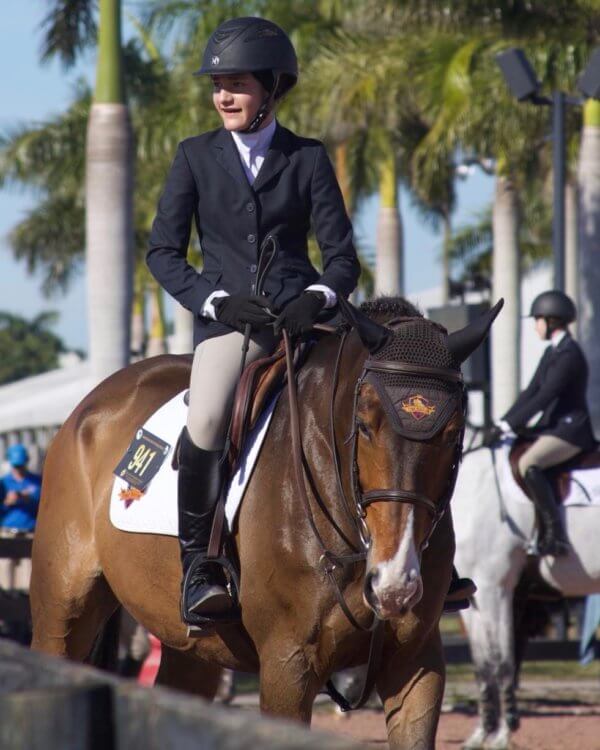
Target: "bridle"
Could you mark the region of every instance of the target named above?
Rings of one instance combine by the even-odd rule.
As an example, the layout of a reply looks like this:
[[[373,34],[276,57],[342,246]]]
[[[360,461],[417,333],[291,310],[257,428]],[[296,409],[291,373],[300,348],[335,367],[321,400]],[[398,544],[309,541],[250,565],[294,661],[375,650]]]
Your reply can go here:
[[[396,502],[409,504],[423,508],[431,515],[431,523],[427,534],[421,545],[420,553],[426,548],[435,529],[448,507],[455,485],[462,452],[464,432],[464,419],[466,408],[466,400],[462,375],[459,371],[447,368],[430,367],[392,360],[382,360],[367,358],[364,363],[362,372],[356,384],[354,392],[351,433],[345,442],[351,442],[352,490],[352,504],[359,521],[359,530],[362,543],[367,552],[371,544],[370,532],[366,523],[366,508],[372,504],[380,502]],[[458,385],[461,389],[461,400],[463,412],[463,426],[455,443],[454,452],[449,478],[441,500],[436,503],[424,494],[416,491],[399,488],[395,489],[373,489],[363,493],[360,483],[358,460],[358,422],[356,417],[359,394],[369,372],[379,372],[428,377]],[[349,503],[345,497],[339,462],[334,461],[338,478],[338,486],[344,498],[344,504],[347,508]],[[347,332],[343,332],[336,365],[340,362]],[[336,366],[332,398],[333,403],[339,377],[339,368]],[[332,440],[335,448],[335,431],[331,429]],[[337,457],[337,448],[333,452]]]
[[[371,536],[366,521],[366,508],[376,502],[398,502],[424,507],[431,514],[431,523],[425,539],[421,546],[421,552],[425,549],[438,523],[448,508],[454,487],[461,455],[464,431],[464,426],[455,444],[451,471],[441,502],[436,503],[424,494],[402,489],[376,489],[363,493],[360,484],[357,455],[358,439],[357,405],[360,389],[369,373],[381,371],[424,376],[461,385],[463,417],[466,409],[466,399],[461,373],[454,370],[421,366],[403,362],[367,358],[364,363],[362,372],[355,386],[351,431],[344,444],[351,443],[351,500],[345,491],[335,429],[335,403],[344,349],[350,329],[349,325],[338,329],[322,326],[314,327],[341,334],[333,375],[329,414],[330,449],[335,468],[336,482],[347,517],[358,533],[359,545],[353,544],[331,519],[331,524],[352,550],[349,554],[341,555],[329,550],[315,522],[305,483],[305,461],[302,447],[292,344],[287,331],[283,330],[287,376],[293,463],[300,498],[313,534],[321,550],[319,566],[329,580],[338,603],[349,622],[357,629],[371,633],[367,669],[360,695],[352,704],[338,691],[330,679],[326,685],[328,693],[343,711],[359,708],[365,704],[371,693],[378,674],[382,656],[384,637],[384,621],[374,614],[371,624],[367,628],[357,620],[345,600],[334,571],[366,560],[371,543]],[[389,321],[389,327],[396,321]]]

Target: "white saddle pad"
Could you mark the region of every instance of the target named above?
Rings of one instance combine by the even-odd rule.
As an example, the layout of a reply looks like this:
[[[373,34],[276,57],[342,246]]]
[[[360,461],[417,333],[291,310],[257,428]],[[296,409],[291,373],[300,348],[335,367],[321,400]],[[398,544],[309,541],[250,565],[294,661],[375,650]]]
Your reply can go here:
[[[583,470],[578,470],[571,472],[571,480],[569,484],[569,494],[562,503],[563,506],[600,506],[600,467]],[[514,440],[504,439],[501,448],[497,449],[497,464],[500,484],[504,492],[509,492],[512,497],[521,502],[527,503],[531,502],[519,486],[513,476],[509,460],[509,454]]]
[[[146,491],[138,500],[123,500],[119,494],[129,486],[121,479],[115,476],[110,501],[110,520],[115,527],[123,531],[178,536],[177,487],[177,473],[172,467],[172,454],[180,432],[186,421],[187,409],[182,391],[161,407],[147,420],[143,427],[170,445],[170,450],[160,469],[149,485]],[[262,413],[255,427],[248,436],[239,467],[229,486],[226,507],[226,516],[231,529],[257,460],[278,399],[278,393]]]

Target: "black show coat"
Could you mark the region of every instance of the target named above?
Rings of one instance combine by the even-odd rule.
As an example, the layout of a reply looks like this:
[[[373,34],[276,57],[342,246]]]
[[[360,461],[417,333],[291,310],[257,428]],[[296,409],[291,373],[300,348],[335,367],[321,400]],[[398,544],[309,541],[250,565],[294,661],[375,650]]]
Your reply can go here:
[[[184,140],[179,145],[164,188],[150,235],[147,263],[154,277],[181,304],[195,314],[194,345],[207,338],[230,332],[230,327],[201,316],[202,306],[209,295],[219,288],[232,293],[252,293],[260,245],[267,234],[277,234],[282,251],[265,278],[264,291],[275,310],[281,309],[312,283],[322,283],[346,298],[356,286],[361,270],[353,243],[351,226],[331,163],[321,141],[300,137],[278,124],[269,149],[253,186],[248,183],[236,146],[230,133],[223,128]],[[192,219],[196,224],[204,260],[203,270],[199,274],[186,260]],[[307,243],[311,219],[322,254],[323,272],[321,277],[309,261]]]
[[[595,444],[586,398],[588,375],[588,367],[584,354],[575,340],[567,333],[556,347],[549,345],[545,351],[530,383],[503,418],[517,432],[525,427],[527,422],[537,413],[543,411],[542,415],[533,432],[542,435],[553,435],[585,450],[593,448]]]

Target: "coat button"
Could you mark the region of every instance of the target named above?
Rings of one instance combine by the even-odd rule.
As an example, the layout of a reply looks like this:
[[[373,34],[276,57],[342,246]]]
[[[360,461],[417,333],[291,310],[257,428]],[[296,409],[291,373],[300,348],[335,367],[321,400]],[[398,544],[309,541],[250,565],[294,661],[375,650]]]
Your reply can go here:
[[[253,233],[247,235],[247,241],[252,244],[256,242],[256,237]]]
[[[249,267],[249,269],[251,273],[255,273],[257,270],[257,265],[253,264]]]
[[[255,206],[252,202],[249,202],[246,204],[246,208],[249,213],[250,213],[254,212],[255,208]]]

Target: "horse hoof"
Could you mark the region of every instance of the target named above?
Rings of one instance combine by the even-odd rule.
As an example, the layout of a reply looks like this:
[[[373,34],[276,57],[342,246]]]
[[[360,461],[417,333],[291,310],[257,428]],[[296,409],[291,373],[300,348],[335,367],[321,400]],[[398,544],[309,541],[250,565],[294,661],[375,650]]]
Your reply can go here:
[[[504,725],[495,732],[489,735],[483,745],[484,750],[509,750],[510,744],[510,731],[508,726]]]
[[[462,746],[462,750],[483,750],[485,741],[488,736],[488,734],[482,726],[478,726],[475,730]]]

